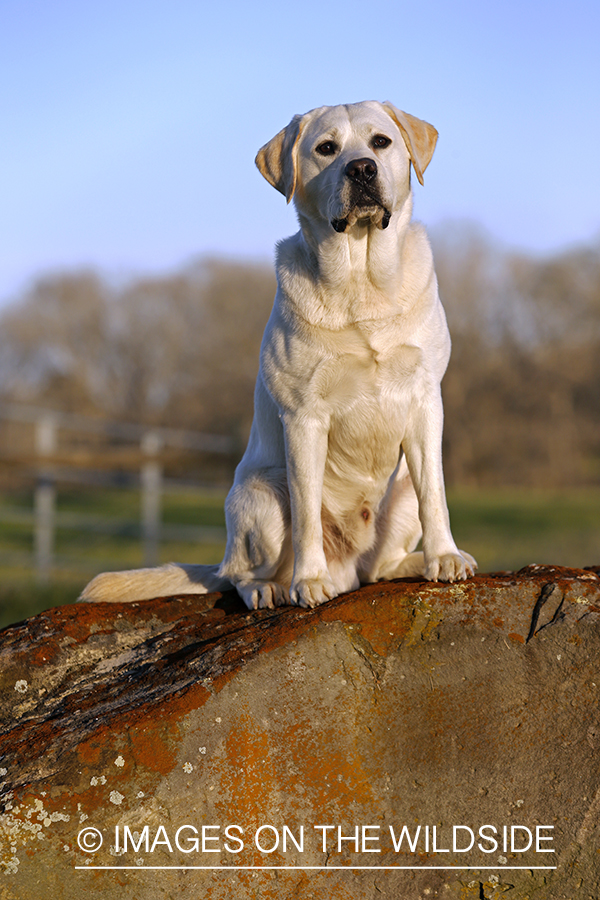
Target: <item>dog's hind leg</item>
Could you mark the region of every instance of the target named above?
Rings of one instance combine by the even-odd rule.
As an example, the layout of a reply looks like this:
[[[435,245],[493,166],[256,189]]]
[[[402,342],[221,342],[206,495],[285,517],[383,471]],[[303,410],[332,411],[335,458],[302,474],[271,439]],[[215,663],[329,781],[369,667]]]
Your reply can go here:
[[[271,608],[288,603],[293,566],[293,556],[290,534],[290,521],[289,498],[285,469],[273,468],[254,471],[245,479],[241,479],[232,489],[227,499],[225,508],[228,534],[228,541],[224,559],[218,574],[233,583],[248,609]]]
[[[418,501],[404,456],[389,483],[386,494],[377,513],[376,524],[376,539],[372,548],[365,553],[359,564],[359,575],[361,582],[366,583],[386,579],[424,575],[424,564],[423,553],[414,551],[421,536],[421,527],[418,511]]]

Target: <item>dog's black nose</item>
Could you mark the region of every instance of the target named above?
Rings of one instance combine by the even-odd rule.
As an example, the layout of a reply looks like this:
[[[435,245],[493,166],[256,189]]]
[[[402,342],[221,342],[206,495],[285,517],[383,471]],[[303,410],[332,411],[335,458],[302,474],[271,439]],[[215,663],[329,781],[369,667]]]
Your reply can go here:
[[[345,168],[345,173],[347,177],[356,182],[367,184],[371,182],[377,174],[377,166],[375,160],[368,158],[360,158],[350,161]]]

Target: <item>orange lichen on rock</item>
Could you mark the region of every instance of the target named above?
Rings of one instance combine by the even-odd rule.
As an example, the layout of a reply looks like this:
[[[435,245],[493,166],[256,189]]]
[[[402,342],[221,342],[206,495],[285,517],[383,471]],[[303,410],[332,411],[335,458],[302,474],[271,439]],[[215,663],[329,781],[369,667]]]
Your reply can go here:
[[[58,900],[157,900],[161,897],[264,900],[383,897],[480,896],[491,858],[475,846],[472,855],[432,850],[433,826],[444,848],[453,825],[552,826],[555,869],[536,874],[541,855],[505,852],[506,865],[525,865],[509,875],[516,896],[594,896],[595,887],[599,717],[600,581],[597,572],[534,566],[519,573],[479,576],[457,585],[423,583],[414,579],[367,586],[313,610],[290,608],[248,612],[233,594],[166,599],[141,603],[84,605],[52,610],[0,633],[0,778],[3,801],[0,896],[5,900],[39,900],[41,887]],[[389,827],[422,828],[417,847],[394,850]],[[222,838],[227,824],[241,828],[244,849],[230,848]],[[377,837],[378,854],[354,845],[365,826]],[[87,828],[99,831],[103,842],[92,851],[79,841]],[[473,864],[468,883],[455,871],[430,866]],[[305,845],[281,847],[285,827]],[[241,865],[301,865],[299,869],[241,869]],[[256,830],[266,826],[267,850],[255,842]],[[317,826],[330,827],[326,853]],[[337,864],[368,866],[366,870],[332,869]],[[211,864],[238,867],[224,871],[201,868]],[[431,868],[409,871],[397,867],[412,864]],[[189,841],[179,848],[177,834]]]

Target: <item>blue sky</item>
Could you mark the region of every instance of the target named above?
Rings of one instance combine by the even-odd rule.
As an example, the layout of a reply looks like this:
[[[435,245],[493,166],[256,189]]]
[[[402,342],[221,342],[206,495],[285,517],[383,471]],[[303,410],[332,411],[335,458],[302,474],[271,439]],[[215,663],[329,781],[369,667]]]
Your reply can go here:
[[[471,0],[405,2],[305,0],[301,3],[167,0],[0,0],[0,303],[16,296],[41,272],[94,266],[112,276],[173,270],[205,252],[271,258],[274,241],[296,230],[294,212],[254,169],[254,153],[295,114],[319,105],[383,98],[435,125],[441,136],[423,188],[415,183],[416,213],[429,227],[453,218],[473,218],[504,243],[543,253],[600,237],[600,51],[600,3],[509,0],[500,5]]]

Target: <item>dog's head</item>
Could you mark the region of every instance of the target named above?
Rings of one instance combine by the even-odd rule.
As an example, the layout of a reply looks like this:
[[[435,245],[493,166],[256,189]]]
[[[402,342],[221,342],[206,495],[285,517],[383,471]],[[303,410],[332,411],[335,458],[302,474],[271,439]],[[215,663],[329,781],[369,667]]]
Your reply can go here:
[[[341,232],[358,222],[386,228],[395,211],[403,205],[410,191],[410,164],[422,185],[424,172],[432,157],[438,134],[433,126],[398,109],[391,104],[366,101],[361,103],[316,109],[295,118],[258,152],[255,162],[266,180],[287,197],[288,203],[293,197],[301,217],[326,219],[334,230]]]

